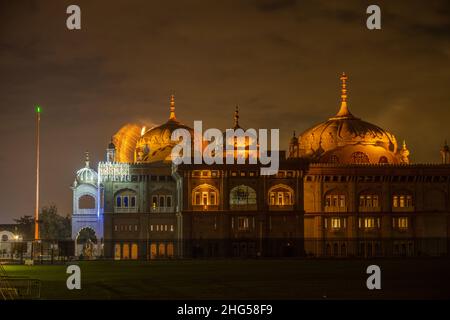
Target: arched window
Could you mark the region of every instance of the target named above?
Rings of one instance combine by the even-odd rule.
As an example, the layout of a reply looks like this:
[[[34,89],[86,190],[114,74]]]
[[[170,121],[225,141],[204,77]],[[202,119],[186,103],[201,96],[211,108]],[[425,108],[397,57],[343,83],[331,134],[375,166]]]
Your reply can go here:
[[[413,206],[413,198],[411,194],[405,192],[403,193],[397,193],[393,195],[392,200],[392,206],[394,209],[399,208],[412,208]]]
[[[232,209],[249,210],[256,210],[257,198],[256,192],[253,188],[244,185],[240,185],[233,188],[230,192],[230,206]]]
[[[218,190],[211,185],[207,184],[203,184],[196,187],[192,192],[192,204],[195,209],[201,209],[205,210],[212,206],[218,206],[219,202],[218,197]]]
[[[379,159],[379,163],[382,164],[388,164],[388,160],[387,157],[383,156],[382,155]]]
[[[279,184],[270,188],[268,193],[269,197],[268,199],[269,203],[269,206],[292,206],[294,203],[294,194],[293,189],[288,186],[283,184]]]
[[[137,202],[137,196],[135,191],[128,189],[124,189],[116,193],[115,200],[115,212],[136,212],[138,207]]]
[[[160,189],[153,191],[153,192],[150,198],[151,198],[151,202],[150,204],[152,213],[153,212],[172,212],[174,208],[173,209],[172,193],[170,190],[164,189]]]
[[[368,157],[365,153],[361,152],[355,152],[351,155],[351,159],[352,163],[359,164],[368,163],[370,162]]]
[[[80,197],[78,201],[78,205],[79,209],[95,209],[96,205],[95,204],[95,199],[93,196],[89,195],[84,195]]]
[[[379,208],[380,206],[380,197],[377,192],[369,191],[365,191],[360,194],[359,199],[359,207],[362,208],[366,209],[375,208]]]
[[[339,190],[332,190],[325,194],[325,207],[326,211],[345,211],[346,209],[346,197],[345,193]]]

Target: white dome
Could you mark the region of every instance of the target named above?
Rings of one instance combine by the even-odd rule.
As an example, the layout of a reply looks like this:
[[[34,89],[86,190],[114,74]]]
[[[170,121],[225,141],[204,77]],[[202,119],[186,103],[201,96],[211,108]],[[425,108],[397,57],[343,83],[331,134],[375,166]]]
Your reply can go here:
[[[89,161],[89,155],[90,154],[86,153],[86,163],[85,167],[77,171],[76,176],[76,182],[79,184],[83,183],[87,183],[96,184],[98,180],[98,175],[96,171],[94,169],[90,168]]]

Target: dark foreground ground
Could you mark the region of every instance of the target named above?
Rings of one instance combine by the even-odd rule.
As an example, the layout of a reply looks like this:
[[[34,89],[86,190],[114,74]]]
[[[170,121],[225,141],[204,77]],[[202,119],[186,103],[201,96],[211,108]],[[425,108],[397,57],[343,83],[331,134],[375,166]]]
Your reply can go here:
[[[41,298],[47,299],[273,299],[450,299],[450,259],[384,259],[381,260],[196,260],[140,262],[134,261],[87,261],[78,263],[81,268],[81,290],[67,290],[66,283],[66,265],[26,266],[4,266],[9,276],[25,276],[40,279],[42,283]],[[366,286],[366,267],[372,264],[380,266],[382,274],[382,289],[370,291]]]

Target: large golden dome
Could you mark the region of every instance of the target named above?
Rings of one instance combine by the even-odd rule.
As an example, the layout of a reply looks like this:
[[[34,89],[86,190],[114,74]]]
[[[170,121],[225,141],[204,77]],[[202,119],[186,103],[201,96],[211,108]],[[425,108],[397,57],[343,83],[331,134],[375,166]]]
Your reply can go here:
[[[141,163],[144,162],[171,161],[171,150],[177,143],[172,141],[171,138],[172,133],[177,129],[187,129],[192,135],[193,131],[190,127],[183,124],[176,119],[175,112],[175,104],[174,97],[172,94],[170,102],[170,115],[167,122],[159,126],[154,127],[146,131],[137,142],[135,152],[135,162]]]
[[[314,161],[330,163],[403,163],[408,162],[407,158],[401,156],[405,154],[406,144],[402,150],[398,150],[398,145],[395,136],[389,132],[375,125],[362,120],[354,116],[349,110],[347,104],[347,77],[344,73],[341,77],[342,85],[341,104],[339,112],[333,117],[322,123],[318,124],[302,133],[299,138],[299,156],[304,157],[308,157]]]
[[[130,123],[125,125],[113,136],[111,141],[112,145],[108,146],[113,148],[116,150],[115,155],[115,161],[122,163],[133,163],[136,144],[139,139],[141,135],[142,125],[134,123]]]

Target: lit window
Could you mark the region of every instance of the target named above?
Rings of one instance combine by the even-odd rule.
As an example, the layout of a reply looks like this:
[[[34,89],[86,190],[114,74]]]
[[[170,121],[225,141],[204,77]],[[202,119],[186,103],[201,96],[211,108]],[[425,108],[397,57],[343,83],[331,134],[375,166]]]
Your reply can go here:
[[[283,203],[283,194],[282,192],[278,192],[277,195],[277,203],[278,205],[282,205]]]
[[[153,196],[152,199],[152,207],[154,210],[157,206],[158,201],[157,200],[157,196]]]
[[[291,193],[289,192],[284,192],[284,205],[290,205],[292,204]]]
[[[344,206],[345,208],[345,197],[344,195],[340,195],[340,196],[339,200],[340,198],[339,206],[343,208]]]
[[[271,205],[275,205],[276,201],[275,203],[275,192],[271,192],[270,195],[270,203]]]
[[[174,227],[172,224],[170,227],[170,231],[173,232],[174,231]]]
[[[334,194],[330,194],[326,196],[325,201],[325,206],[328,207],[339,207],[344,208],[346,205],[346,200],[345,195]]]
[[[406,198],[406,206],[408,207],[412,207],[413,205],[412,201],[412,197],[411,195],[407,195]]]
[[[150,225],[150,231],[153,231],[153,225]]]
[[[408,218],[406,217],[402,217],[398,218],[398,228],[401,229],[407,229],[408,227]]]
[[[128,208],[129,205],[128,200],[129,200],[128,196],[124,196],[123,199],[123,206],[126,208]]]
[[[364,227],[367,228],[375,228],[375,219],[373,218],[365,218],[364,221]]]
[[[334,229],[340,229],[341,227],[341,219],[339,218],[331,218],[331,228]]]
[[[401,195],[403,196],[398,197],[400,198],[399,205],[399,206],[403,208],[404,206],[405,208],[405,196]]]
[[[208,208],[206,207],[212,205],[217,205],[218,203],[217,191],[215,191],[213,187],[209,185],[205,184],[197,187],[193,190],[192,195],[193,195],[192,202],[193,205],[202,206],[204,210]]]
[[[379,199],[378,195],[360,195],[360,207],[372,208],[373,207],[375,208],[379,206]]]
[[[195,192],[195,204],[197,205],[201,205],[201,199],[200,201],[201,197],[200,192]]]
[[[257,195],[255,190],[252,188],[248,186],[242,185],[235,187],[230,191],[230,204],[233,205],[243,205],[243,206],[247,205],[256,204]]]
[[[408,208],[413,207],[413,200],[412,195],[402,194],[398,195],[394,195],[392,199],[392,204],[394,208]]]
[[[249,219],[246,217],[238,217],[238,230],[244,231],[249,229]]]
[[[398,207],[399,206],[398,203],[398,196],[394,196],[393,199],[393,207]]]
[[[210,192],[210,205],[216,205],[216,193],[214,192]]]
[[[373,207],[379,207],[379,200],[378,195],[373,195],[372,202],[373,200]]]

